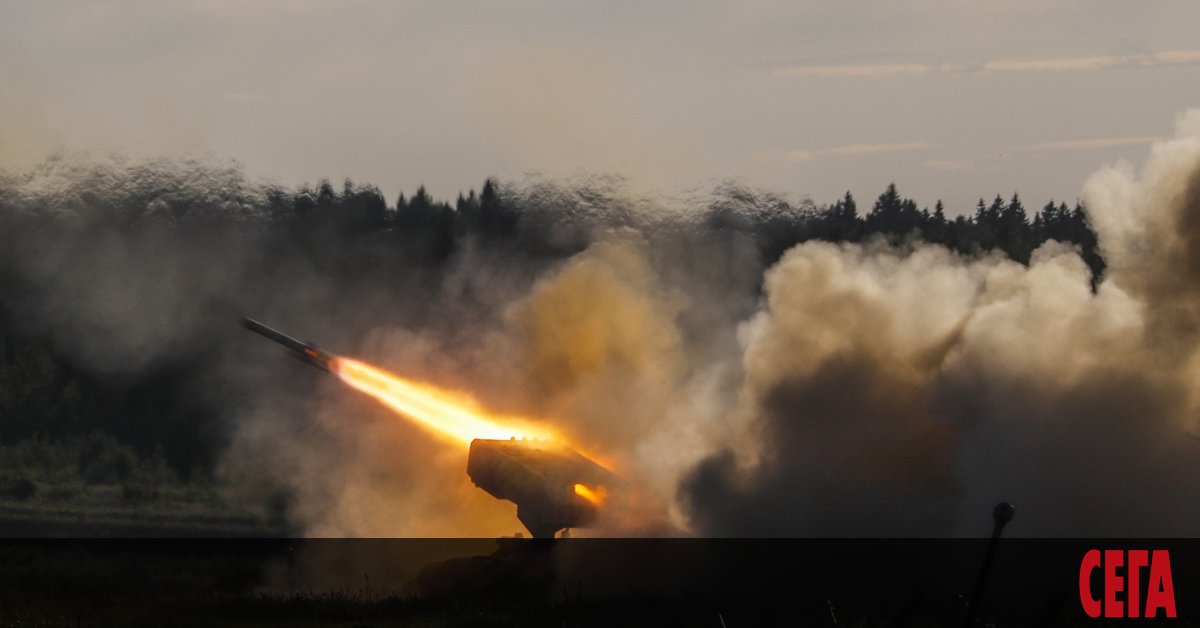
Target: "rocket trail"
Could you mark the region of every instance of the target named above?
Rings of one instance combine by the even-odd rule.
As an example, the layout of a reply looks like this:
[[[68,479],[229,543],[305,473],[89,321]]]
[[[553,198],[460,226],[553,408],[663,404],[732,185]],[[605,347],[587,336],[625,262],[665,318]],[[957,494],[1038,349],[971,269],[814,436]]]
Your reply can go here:
[[[333,374],[347,385],[372,397],[389,408],[423,426],[442,439],[466,445],[476,438],[491,439],[526,438],[555,439],[557,435],[546,429],[518,417],[493,416],[481,409],[470,397],[430,385],[410,380],[362,362],[332,354],[318,348],[312,343],[299,340],[252,319],[244,318],[241,324],[246,328],[284,346],[297,358],[312,366]]]
[[[490,416],[476,405],[470,397],[404,379],[386,371],[352,359],[337,357],[332,361],[331,370],[348,385],[373,397],[384,405],[426,427],[445,439],[468,445],[475,439],[498,439],[521,438],[554,439],[556,435],[517,417]]]

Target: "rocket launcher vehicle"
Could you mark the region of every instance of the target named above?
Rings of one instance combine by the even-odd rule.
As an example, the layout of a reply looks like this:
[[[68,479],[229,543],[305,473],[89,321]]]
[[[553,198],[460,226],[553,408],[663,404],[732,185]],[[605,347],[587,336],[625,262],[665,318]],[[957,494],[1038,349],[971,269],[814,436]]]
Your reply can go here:
[[[597,517],[600,509],[624,484],[623,480],[604,467],[564,445],[548,441],[519,439],[501,440],[475,439],[470,446],[467,472],[474,484],[496,498],[514,502],[517,506],[517,517],[535,538],[552,538],[559,530],[589,526]]]

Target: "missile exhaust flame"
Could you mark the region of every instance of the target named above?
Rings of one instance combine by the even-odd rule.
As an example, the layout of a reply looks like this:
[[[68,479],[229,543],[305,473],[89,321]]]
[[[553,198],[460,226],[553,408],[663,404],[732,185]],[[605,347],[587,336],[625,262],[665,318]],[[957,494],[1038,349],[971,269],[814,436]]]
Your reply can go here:
[[[596,507],[602,506],[607,496],[607,491],[602,487],[597,487],[595,490],[581,483],[576,483],[573,488],[576,495],[581,497]]]
[[[243,318],[242,326],[287,348],[299,359],[313,366],[332,373],[348,385],[375,398],[389,408],[411,419],[444,439],[467,445],[474,439],[506,439],[513,438],[555,440],[557,435],[546,429],[538,427],[525,420],[511,417],[492,417],[480,409],[470,397],[450,392],[431,385],[414,382],[365,363],[326,352],[307,342],[296,339],[253,319]]]
[[[440,437],[466,445],[476,438],[501,440],[513,438],[554,439],[554,434],[515,418],[492,418],[477,408],[472,400],[464,395],[457,395],[429,385],[414,382],[353,359],[338,357],[331,360],[330,370],[348,385],[374,398],[393,410],[410,418]]]

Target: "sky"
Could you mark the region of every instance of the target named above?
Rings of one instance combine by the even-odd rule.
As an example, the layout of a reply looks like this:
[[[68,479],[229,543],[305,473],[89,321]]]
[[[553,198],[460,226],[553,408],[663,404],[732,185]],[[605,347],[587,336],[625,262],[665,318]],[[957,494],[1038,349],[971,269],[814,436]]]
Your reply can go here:
[[[825,204],[848,190],[867,203],[892,182],[924,206],[943,198],[951,214],[970,210],[978,198],[1020,192],[1027,206],[1076,198],[1086,178],[1106,163],[1143,161],[1151,141],[1171,135],[1176,116],[1200,99],[1200,4],[1190,0],[934,0],[821,2],[573,2],[569,1],[377,2],[310,0],[99,2],[0,2],[0,168],[19,172],[55,152],[237,160],[251,176],[289,185],[347,178],[377,184],[390,200],[423,184],[439,199],[479,186],[485,178],[624,176],[636,188],[664,194],[690,193],[729,180]]]

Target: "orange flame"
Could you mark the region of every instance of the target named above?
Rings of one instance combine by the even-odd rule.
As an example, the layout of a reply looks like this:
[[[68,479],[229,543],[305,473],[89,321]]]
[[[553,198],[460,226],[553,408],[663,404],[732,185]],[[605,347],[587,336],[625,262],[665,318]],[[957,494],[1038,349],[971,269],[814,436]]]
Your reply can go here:
[[[330,369],[346,384],[373,397],[391,409],[412,419],[438,436],[459,443],[468,444],[475,439],[498,439],[521,438],[554,439],[554,434],[525,420],[513,417],[492,417],[483,412],[469,396],[454,393],[426,384],[417,383],[353,359],[339,357],[331,360]]]
[[[603,487],[599,487],[594,490],[583,484],[576,483],[573,488],[575,493],[597,507],[602,505],[607,495]]]

